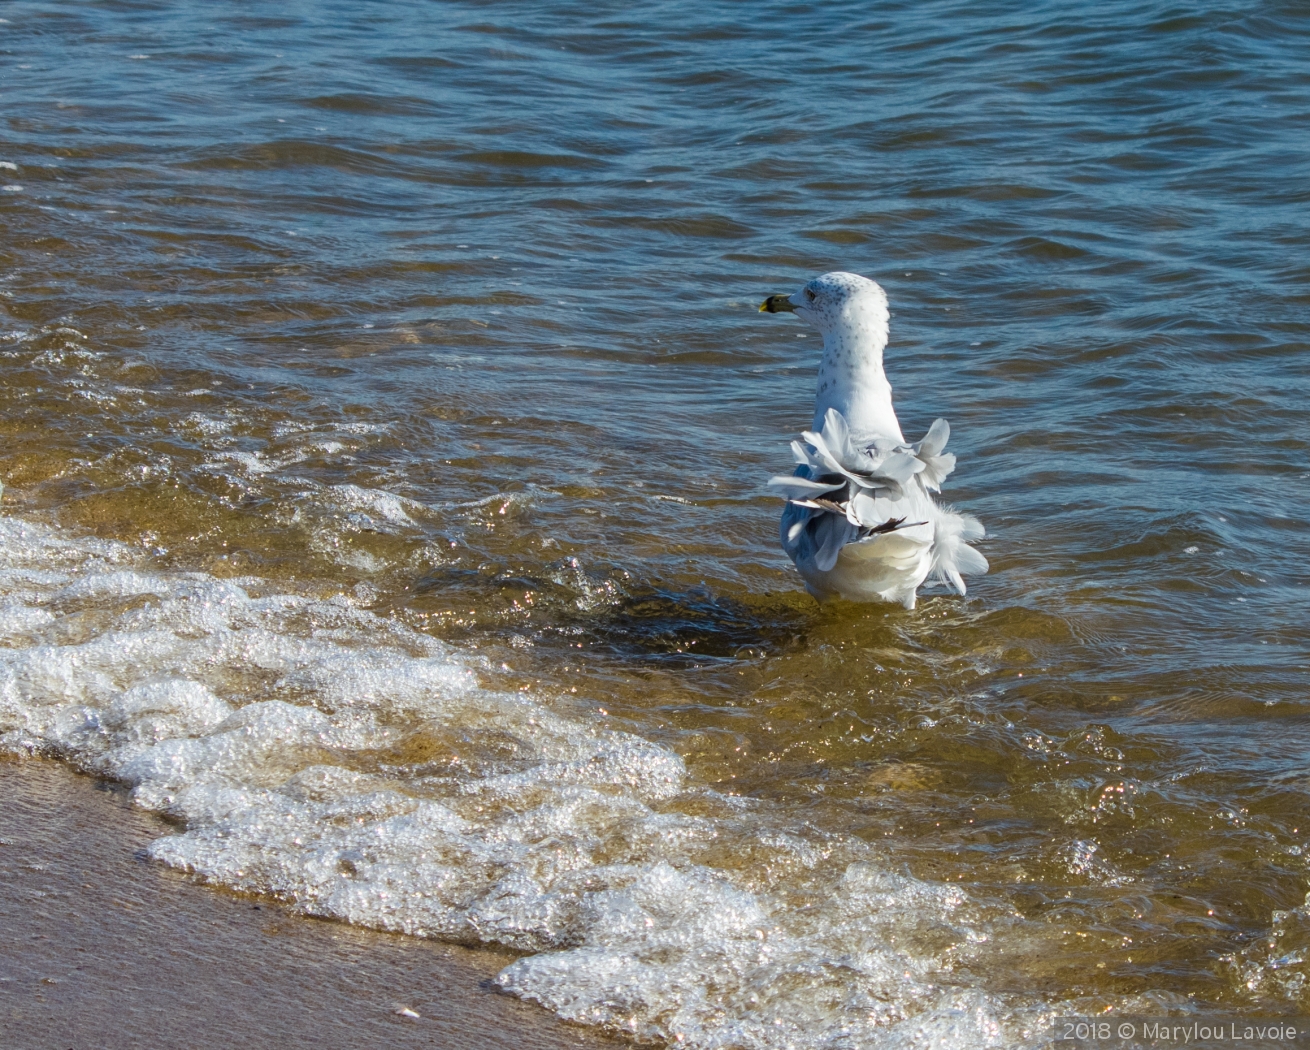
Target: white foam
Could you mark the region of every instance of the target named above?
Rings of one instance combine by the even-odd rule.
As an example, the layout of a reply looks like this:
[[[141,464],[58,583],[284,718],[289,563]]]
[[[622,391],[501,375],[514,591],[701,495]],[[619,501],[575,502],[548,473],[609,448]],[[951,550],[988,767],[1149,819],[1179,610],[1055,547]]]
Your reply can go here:
[[[990,994],[971,970],[1018,921],[1009,913],[980,906],[959,890],[890,872],[872,846],[822,834],[758,802],[720,795],[689,778],[680,756],[660,744],[567,715],[547,696],[491,691],[480,685],[474,658],[359,608],[345,594],[331,600],[271,592],[261,582],[158,570],[140,551],[2,517],[0,520],[0,748],[60,754],[84,768],[131,783],[137,802],[179,818],[186,830],[155,840],[153,857],[227,886],[284,897],[303,912],[406,933],[509,945],[528,953],[500,974],[501,986],[568,1017],[686,1046],[719,1049],[1018,1046],[1020,1022],[1042,1007]],[[384,516],[397,510],[367,491],[333,493]]]
[[[192,428],[205,437],[212,438],[229,433],[234,425],[231,420],[217,419],[199,412],[192,412],[182,421],[182,425]]]
[[[338,506],[345,509],[363,511],[390,524],[413,525],[411,514],[426,510],[422,503],[381,490],[369,489],[349,484],[328,487],[325,494]]]

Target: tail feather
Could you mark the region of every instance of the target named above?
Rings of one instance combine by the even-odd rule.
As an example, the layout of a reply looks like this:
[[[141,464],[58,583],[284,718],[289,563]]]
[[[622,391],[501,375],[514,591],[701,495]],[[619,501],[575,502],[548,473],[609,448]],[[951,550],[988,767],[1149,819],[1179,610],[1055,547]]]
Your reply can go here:
[[[983,555],[967,544],[985,537],[985,530],[976,517],[956,512],[949,507],[939,506],[940,515],[935,523],[934,545],[930,573],[930,578],[952,585],[962,596],[968,592],[963,579],[964,574],[982,574],[988,572],[989,564]]]

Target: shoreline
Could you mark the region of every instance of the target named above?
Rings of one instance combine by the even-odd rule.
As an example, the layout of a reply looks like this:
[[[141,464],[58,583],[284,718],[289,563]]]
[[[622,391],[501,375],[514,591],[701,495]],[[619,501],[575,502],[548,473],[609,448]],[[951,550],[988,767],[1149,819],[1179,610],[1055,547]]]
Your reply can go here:
[[[304,917],[275,901],[241,897],[142,858],[147,843],[168,830],[161,818],[132,806],[125,791],[48,760],[2,758],[0,773],[0,1043],[25,1050],[184,1050],[384,1047],[465,1050],[612,1050],[632,1043],[563,1022],[541,1008],[497,992],[488,982],[514,955],[493,949],[473,949]]]

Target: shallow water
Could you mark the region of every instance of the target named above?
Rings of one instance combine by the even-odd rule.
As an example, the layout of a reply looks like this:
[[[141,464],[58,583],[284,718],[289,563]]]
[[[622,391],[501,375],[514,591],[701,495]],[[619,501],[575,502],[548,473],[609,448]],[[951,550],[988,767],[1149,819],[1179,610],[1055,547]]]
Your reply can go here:
[[[1310,850],[1307,362],[1310,22],[1303,5],[1252,4],[1199,14],[1176,6],[782,5],[579,6],[287,4],[268,17],[241,5],[5,4],[2,24],[0,475],[5,482],[1,739],[135,784],[138,799],[180,822],[153,854],[199,875],[360,924],[522,949],[501,984],[565,1016],[698,1048],[1015,1046],[1041,1039],[1051,1015],[1092,1010],[1290,1012],[1310,1008]],[[916,611],[813,603],[778,549],[769,475],[790,468],[787,441],[809,422],[819,341],[794,319],[758,316],[757,301],[831,268],[879,279],[894,308],[887,366],[908,436],[945,415],[960,464],[945,493],[987,525],[991,574]]]

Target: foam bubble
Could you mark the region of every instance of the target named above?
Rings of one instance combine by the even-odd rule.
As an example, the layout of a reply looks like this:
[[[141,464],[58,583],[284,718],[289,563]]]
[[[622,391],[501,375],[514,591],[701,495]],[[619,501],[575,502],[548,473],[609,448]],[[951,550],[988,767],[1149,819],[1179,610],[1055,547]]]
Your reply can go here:
[[[412,934],[507,945],[528,953],[499,975],[500,986],[577,1021],[702,1048],[1003,1046],[1021,1043],[1017,1021],[1041,1006],[990,993],[974,967],[1018,921],[1011,914],[972,902],[963,891],[897,874],[864,842],[833,837],[756,801],[720,795],[690,778],[679,755],[658,743],[567,714],[547,696],[484,689],[475,658],[364,610],[349,599],[272,592],[263,582],[159,570],[141,552],[10,518],[0,524],[0,725],[0,747],[61,755],[83,768],[131,783],[136,801],[182,821],[183,831],[156,839],[151,856],[210,881],[286,899],[302,912]],[[345,489],[332,492],[381,516],[409,513],[406,506]]]

